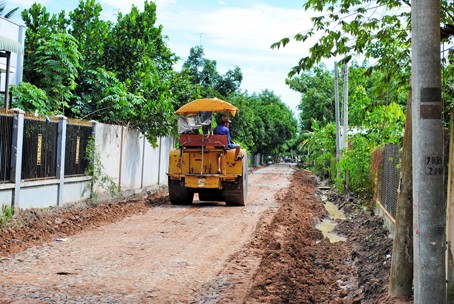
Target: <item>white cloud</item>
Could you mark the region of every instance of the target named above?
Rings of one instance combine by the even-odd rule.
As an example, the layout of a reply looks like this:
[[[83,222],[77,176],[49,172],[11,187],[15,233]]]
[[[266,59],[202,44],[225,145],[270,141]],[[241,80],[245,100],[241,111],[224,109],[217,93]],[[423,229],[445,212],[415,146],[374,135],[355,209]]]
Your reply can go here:
[[[235,66],[240,66],[244,79],[241,87],[251,93],[268,89],[273,91],[296,112],[296,108],[300,100],[300,94],[289,89],[284,80],[291,68],[297,64],[299,59],[307,55],[308,50],[303,43],[292,42],[284,48],[271,50],[270,46],[281,39],[309,29],[311,24],[309,15],[302,9],[289,9],[260,4],[247,7],[223,7],[209,11],[196,8],[187,9],[182,6],[175,5],[162,9],[158,8],[158,24],[164,25],[164,33],[169,36],[169,44],[172,50],[185,60],[191,47],[202,44],[206,57],[217,62],[219,72],[224,73]]]
[[[99,0],[101,4],[101,5],[106,4],[123,13],[129,13],[131,9],[132,5],[134,5],[140,9],[141,10],[143,10],[144,4],[144,0],[131,0],[127,1],[121,0]],[[156,0],[152,2],[156,3],[157,7],[163,8],[163,9],[169,6],[176,4],[176,0]]]

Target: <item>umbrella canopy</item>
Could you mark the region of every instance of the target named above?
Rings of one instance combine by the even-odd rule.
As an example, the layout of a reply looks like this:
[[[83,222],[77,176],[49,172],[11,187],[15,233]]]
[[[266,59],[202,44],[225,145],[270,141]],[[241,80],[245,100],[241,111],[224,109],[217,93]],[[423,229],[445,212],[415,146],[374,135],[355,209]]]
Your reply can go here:
[[[190,102],[178,109],[175,113],[182,115],[194,114],[202,112],[228,113],[234,116],[238,110],[238,108],[231,104],[227,102],[217,98],[205,98],[203,99],[197,99]]]

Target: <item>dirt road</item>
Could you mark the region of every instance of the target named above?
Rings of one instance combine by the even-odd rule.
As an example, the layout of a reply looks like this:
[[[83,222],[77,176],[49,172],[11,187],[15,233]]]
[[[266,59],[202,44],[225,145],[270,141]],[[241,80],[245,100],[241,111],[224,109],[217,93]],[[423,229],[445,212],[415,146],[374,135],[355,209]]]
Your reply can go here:
[[[314,176],[308,172],[292,168],[288,163],[258,169],[249,175],[249,196],[245,207],[227,207],[220,203],[201,203],[196,200],[192,206],[173,206],[169,204],[167,193],[156,193],[144,199],[94,206],[73,206],[44,212],[32,210],[22,211],[19,219],[26,225],[1,229],[0,238],[0,303],[209,303],[396,303],[387,297],[387,288],[391,242],[383,229],[381,220],[365,212],[355,199],[331,193],[330,198],[347,212],[347,219],[338,223],[337,232],[348,238],[348,242],[330,243],[314,226],[328,214],[323,206]]]
[[[221,203],[200,203],[196,198],[193,206],[174,206],[167,204],[158,206],[140,214],[135,214],[118,222],[113,223],[72,236],[60,235],[61,241],[54,241],[41,247],[31,248],[16,255],[11,259],[3,259],[0,295],[6,298],[34,300],[92,303],[171,303],[199,301],[200,291],[209,288],[214,284],[220,284],[229,287],[232,274],[219,275],[229,264],[229,258],[241,251],[242,246],[249,242],[258,224],[262,225],[269,223],[277,209],[275,198],[277,192],[288,187],[293,169],[288,165],[268,167],[258,170],[249,176],[249,195],[246,207],[226,207]],[[260,261],[259,257],[251,257],[243,263],[234,266],[234,275],[242,280],[246,286],[236,289],[232,296],[232,302],[240,302],[248,289],[247,282],[250,281]],[[209,298],[215,296],[214,292],[202,296]]]

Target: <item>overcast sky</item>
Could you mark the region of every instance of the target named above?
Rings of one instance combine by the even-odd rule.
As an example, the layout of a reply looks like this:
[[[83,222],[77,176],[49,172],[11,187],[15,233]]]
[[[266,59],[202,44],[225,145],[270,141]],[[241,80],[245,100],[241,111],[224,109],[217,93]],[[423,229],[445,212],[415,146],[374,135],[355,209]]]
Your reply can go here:
[[[168,44],[172,51],[182,58],[181,62],[174,68],[178,70],[189,55],[190,48],[199,45],[203,46],[206,58],[217,61],[218,71],[222,74],[236,66],[241,68],[243,75],[242,90],[247,90],[249,94],[258,93],[265,89],[273,90],[296,114],[296,108],[300,100],[300,94],[289,89],[285,82],[285,78],[292,67],[296,65],[300,58],[308,54],[308,47],[313,43],[292,42],[285,47],[277,50],[271,50],[270,46],[281,39],[309,29],[311,24],[309,15],[302,7],[303,0],[230,0],[157,0],[157,24],[163,25],[164,34],[168,36]],[[79,0],[45,0],[41,1],[21,0],[6,0],[7,10],[19,5],[21,11],[29,7],[35,2],[39,2],[52,12],[69,11],[77,7]],[[132,3],[142,10],[143,6],[143,0],[98,0],[103,8],[102,17],[115,21],[116,12],[129,13]],[[21,16],[17,13],[16,18]]]

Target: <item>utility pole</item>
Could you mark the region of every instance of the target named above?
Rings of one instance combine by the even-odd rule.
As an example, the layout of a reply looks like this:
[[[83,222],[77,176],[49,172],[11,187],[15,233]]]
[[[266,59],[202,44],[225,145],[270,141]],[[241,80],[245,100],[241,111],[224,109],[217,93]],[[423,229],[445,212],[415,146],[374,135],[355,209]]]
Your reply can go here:
[[[440,0],[413,0],[411,9],[412,31],[412,64],[411,73],[413,106],[412,110],[413,182],[413,219],[414,259],[414,304],[434,303],[441,304],[446,303],[445,252],[445,245],[446,207],[444,179],[445,163],[442,120],[441,85],[440,43]]]
[[[335,102],[335,113],[336,135],[336,165],[337,165],[340,159],[340,118],[339,103],[338,74],[337,62],[334,62],[334,80]],[[337,170],[337,178],[339,178],[340,173],[338,169]]]
[[[344,63],[344,71],[343,98],[343,141],[342,148],[346,148],[347,146],[347,142],[348,134],[347,136],[348,128],[348,63]]]

